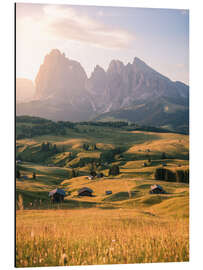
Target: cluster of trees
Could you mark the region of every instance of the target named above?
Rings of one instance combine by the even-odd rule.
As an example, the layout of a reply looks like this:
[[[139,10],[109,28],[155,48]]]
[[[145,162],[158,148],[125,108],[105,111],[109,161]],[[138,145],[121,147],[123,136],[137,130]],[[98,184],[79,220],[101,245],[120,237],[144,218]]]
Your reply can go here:
[[[79,171],[78,171],[74,169],[72,169],[69,173],[69,178],[72,178],[80,176],[79,175]]]
[[[133,130],[134,131],[143,131],[152,132],[167,133],[171,132],[171,130],[164,129],[159,127],[148,126],[144,126],[138,125],[134,123],[132,123],[129,125],[129,129],[127,130],[131,131]]]
[[[109,170],[109,177],[111,175],[115,176],[120,174],[120,170],[118,165],[113,165]]]
[[[105,162],[111,162],[115,160],[115,156],[117,155],[121,155],[124,151],[124,149],[120,147],[118,147],[116,148],[111,150],[107,150],[101,153],[100,159]]]
[[[17,126],[17,132],[16,139],[31,138],[36,136],[40,136],[50,134],[55,135],[59,135],[63,136],[66,135],[66,131],[65,127],[60,124],[52,122],[46,122],[43,124],[36,124],[32,126],[24,124],[22,124],[19,126]]]
[[[96,172],[99,170],[101,169],[99,169],[100,163],[95,162],[97,161],[92,160],[88,165],[88,169],[91,176],[95,177],[97,174]]]
[[[157,168],[155,172],[155,179],[158,180],[164,181],[175,182],[189,183],[189,170],[178,170],[174,172],[174,171],[168,169],[162,168]]]
[[[49,120],[39,117],[29,116],[16,116],[16,123],[25,123],[40,124],[49,123],[53,121]]]
[[[20,179],[21,177],[21,173],[19,168],[17,168],[16,171],[16,178]],[[36,174],[34,171],[32,174],[32,179],[36,179]]]
[[[48,134],[56,135],[60,135],[62,136],[66,135],[66,129],[69,128],[74,129],[76,124],[73,123],[68,121],[60,121],[56,122],[38,117],[26,116],[17,116],[16,119],[17,126],[16,129],[16,139],[31,138],[35,136],[47,135]]]
[[[53,144],[49,142],[43,142],[40,147],[40,151],[45,152],[52,152],[50,153],[55,154],[59,153],[59,151],[56,146],[56,144]]]
[[[93,126],[108,127],[119,128],[123,127],[128,126],[128,122],[124,121],[113,121],[105,122],[99,121],[97,122],[91,121],[87,122],[82,122],[78,123],[81,125]]]
[[[84,145],[83,143],[83,149],[86,151],[92,151],[97,150],[96,144],[89,144],[85,143]]]

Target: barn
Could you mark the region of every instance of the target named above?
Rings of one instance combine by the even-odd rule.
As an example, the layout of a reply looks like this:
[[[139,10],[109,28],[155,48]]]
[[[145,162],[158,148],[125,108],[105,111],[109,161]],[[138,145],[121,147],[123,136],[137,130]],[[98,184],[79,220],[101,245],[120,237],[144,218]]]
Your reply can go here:
[[[49,196],[52,202],[57,202],[57,203],[65,201],[64,200],[64,198],[66,195],[65,191],[62,189],[57,188],[49,192]]]
[[[87,187],[84,187],[78,190],[78,196],[92,196],[93,190]]]
[[[159,185],[156,184],[151,186],[151,190],[148,192],[151,194],[165,194],[166,193],[164,189]]]

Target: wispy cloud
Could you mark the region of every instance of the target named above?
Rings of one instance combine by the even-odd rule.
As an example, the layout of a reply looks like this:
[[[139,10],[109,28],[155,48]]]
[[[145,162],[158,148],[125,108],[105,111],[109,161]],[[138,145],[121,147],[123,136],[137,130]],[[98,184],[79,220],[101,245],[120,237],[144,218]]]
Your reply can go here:
[[[27,33],[27,37],[30,35],[32,39],[36,36],[36,39],[40,40],[61,40],[65,41],[70,40],[82,42],[89,43],[93,45],[102,47],[107,48],[124,48],[128,47],[129,43],[134,39],[133,35],[126,31],[118,28],[109,27],[95,19],[91,18],[86,15],[81,13],[77,10],[73,8],[61,6],[45,5],[47,6],[39,6],[40,10],[41,18],[33,16],[20,16],[20,19],[18,23],[21,34]]]
[[[98,46],[116,48],[122,48],[127,47],[130,41],[134,38],[131,34],[126,31],[119,29],[115,29],[108,26],[108,27],[101,23],[89,18],[88,16],[80,14],[71,8],[64,8],[57,6],[44,6],[44,12],[47,22],[47,26],[49,33],[56,36],[60,38],[79,41],[83,42],[87,42]]]

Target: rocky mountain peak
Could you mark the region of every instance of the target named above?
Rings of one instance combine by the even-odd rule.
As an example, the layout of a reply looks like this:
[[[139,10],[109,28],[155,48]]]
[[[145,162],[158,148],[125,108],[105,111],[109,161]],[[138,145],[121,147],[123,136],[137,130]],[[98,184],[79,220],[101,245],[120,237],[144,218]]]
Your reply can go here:
[[[124,62],[122,62],[119,60],[112,60],[109,65],[107,72],[114,72],[121,73],[124,67],[125,67],[123,63]]]
[[[36,92],[36,98],[41,109],[39,116],[44,116],[46,111],[46,117],[59,120],[63,119],[75,121],[88,120],[97,115],[102,114],[109,113],[113,115],[116,112],[121,112],[122,119],[138,120],[141,121],[143,115],[150,118],[153,111],[157,122],[162,117],[161,104],[166,103],[167,108],[171,107],[167,112],[166,118],[169,112],[180,110],[180,116],[184,110],[188,108],[189,96],[189,87],[181,82],[173,82],[169,79],[153,69],[140,59],[135,57],[132,63],[125,65],[119,60],[112,60],[106,72],[100,65],[96,65],[89,79],[83,68],[79,62],[69,59],[57,49],[53,49],[50,53],[46,55],[37,75],[35,80]],[[34,107],[36,103],[33,103],[32,110],[27,111],[29,106],[25,105],[25,111],[21,110],[27,114],[33,114],[37,111],[39,111],[38,107]]]
[[[44,61],[40,68],[35,80],[36,90],[36,95],[38,99],[56,98],[55,100],[70,98],[70,95],[80,94],[85,88],[85,83],[87,76],[84,70],[79,62],[71,60],[65,57],[65,54],[60,52],[58,49],[55,49],[45,56]]]

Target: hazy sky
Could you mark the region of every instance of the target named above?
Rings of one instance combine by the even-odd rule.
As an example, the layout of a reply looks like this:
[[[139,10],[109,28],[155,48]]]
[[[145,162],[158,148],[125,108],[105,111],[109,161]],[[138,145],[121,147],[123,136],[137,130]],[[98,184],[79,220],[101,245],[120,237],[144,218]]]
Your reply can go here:
[[[112,59],[119,59],[125,63],[132,62],[135,56],[143,60],[149,65],[164,75],[175,81],[178,80],[188,84],[189,78],[189,14],[187,10],[130,8],[98,7],[59,5],[25,4],[17,3],[16,8],[16,67],[17,77],[22,77],[34,80],[45,55],[49,53],[52,49],[57,48],[66,54],[68,58],[79,61],[89,76],[97,64],[106,69]]]

